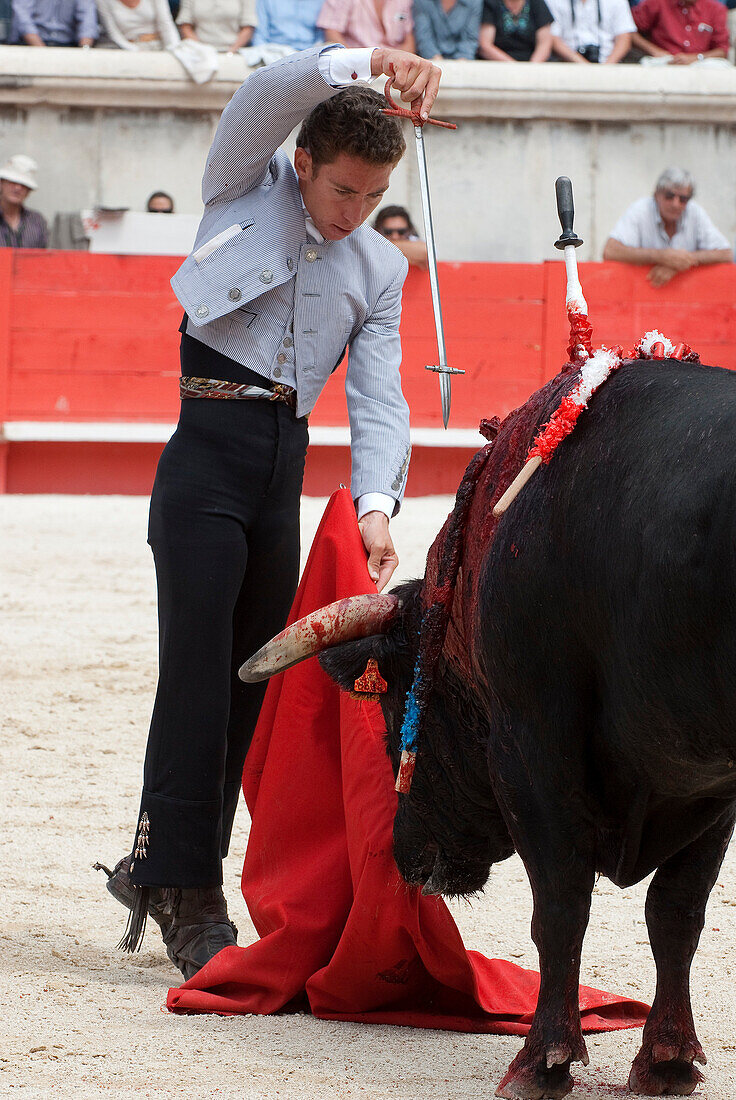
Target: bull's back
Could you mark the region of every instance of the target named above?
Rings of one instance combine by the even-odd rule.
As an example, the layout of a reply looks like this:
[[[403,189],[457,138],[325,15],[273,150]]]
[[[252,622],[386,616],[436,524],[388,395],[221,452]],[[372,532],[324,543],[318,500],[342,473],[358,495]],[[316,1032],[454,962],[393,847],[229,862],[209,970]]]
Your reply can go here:
[[[622,792],[664,805],[668,799],[736,797],[736,470],[736,373],[675,362],[641,362],[621,367],[601,389],[549,463],[537,473],[501,520],[484,565],[477,650],[480,664],[504,715],[526,715],[528,726],[543,728],[547,751],[570,758],[571,782],[581,782],[613,821]]]

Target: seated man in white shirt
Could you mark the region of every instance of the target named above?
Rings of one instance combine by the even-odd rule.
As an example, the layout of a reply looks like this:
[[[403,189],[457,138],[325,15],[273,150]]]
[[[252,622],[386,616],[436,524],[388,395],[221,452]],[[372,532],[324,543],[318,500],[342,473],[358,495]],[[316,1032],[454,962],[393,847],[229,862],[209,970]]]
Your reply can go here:
[[[639,199],[628,208],[616,224],[604,248],[603,259],[642,265],[653,265],[647,277],[653,286],[662,287],[677,274],[693,267],[732,261],[732,255],[728,240],[714,225],[703,209],[692,200],[695,188],[694,181],[690,173],[680,168],[670,167],[663,172],[657,181],[653,196]]]
[[[553,16],[552,35],[553,52],[559,60],[582,64],[597,63],[611,64],[621,62],[631,48],[632,34],[637,30],[627,0],[548,0],[548,5]]]

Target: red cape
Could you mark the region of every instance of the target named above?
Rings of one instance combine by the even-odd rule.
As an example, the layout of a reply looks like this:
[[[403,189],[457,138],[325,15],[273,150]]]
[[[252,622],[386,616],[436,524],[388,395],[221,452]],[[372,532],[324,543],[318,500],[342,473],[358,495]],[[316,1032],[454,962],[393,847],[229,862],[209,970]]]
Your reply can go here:
[[[458,930],[444,902],[405,885],[392,857],[392,828],[397,796],[383,741],[385,729],[379,704],[350,699],[310,660],[271,680],[245,767],[243,784],[252,824],[242,877],[243,894],[260,939],[249,946],[225,948],[181,988],[169,990],[167,1005],[174,1012],[269,1014],[283,1009],[308,1008],[316,1017],[476,1032],[527,1034],[535,1008],[539,974],[465,949]],[[366,559],[349,491],[344,489],[333,494],[320,524],[290,616],[290,622],[341,597],[375,590],[366,567]],[[643,1025],[647,1005],[581,986],[580,1001],[584,1031],[602,1031]]]

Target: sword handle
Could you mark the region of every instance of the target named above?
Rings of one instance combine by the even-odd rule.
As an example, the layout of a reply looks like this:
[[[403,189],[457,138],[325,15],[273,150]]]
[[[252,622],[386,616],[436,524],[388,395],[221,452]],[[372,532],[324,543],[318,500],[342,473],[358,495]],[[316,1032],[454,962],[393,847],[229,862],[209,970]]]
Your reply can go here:
[[[576,248],[584,243],[573,230],[574,216],[574,206],[572,184],[568,177],[562,176],[555,181],[555,186],[558,215],[563,232],[555,243],[555,247],[561,250],[571,245]]]
[[[422,119],[418,110],[413,110],[414,102],[411,109],[403,108],[393,100],[390,93],[395,79],[390,76],[385,83],[384,95],[389,104],[388,108],[382,109],[382,114],[389,116],[410,119],[415,126],[422,127],[425,123],[453,130],[458,129],[456,124],[432,118]],[[415,103],[420,103],[418,99]]]

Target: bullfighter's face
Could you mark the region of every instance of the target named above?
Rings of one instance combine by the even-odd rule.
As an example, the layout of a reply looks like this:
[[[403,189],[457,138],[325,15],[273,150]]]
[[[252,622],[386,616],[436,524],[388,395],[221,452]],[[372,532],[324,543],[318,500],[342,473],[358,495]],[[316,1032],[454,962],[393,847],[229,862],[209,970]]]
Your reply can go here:
[[[380,203],[387,189],[393,165],[374,165],[362,158],[342,153],[331,163],[315,166],[309,151],[298,147],[293,158],[304,203],[316,227],[326,240],[335,241],[344,239],[366,220]]]

